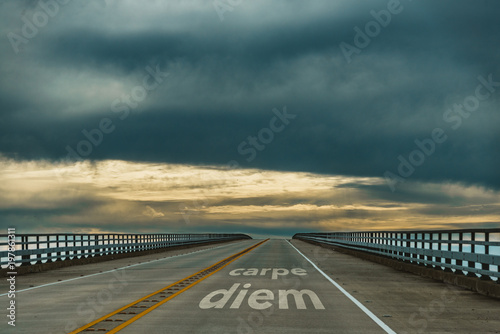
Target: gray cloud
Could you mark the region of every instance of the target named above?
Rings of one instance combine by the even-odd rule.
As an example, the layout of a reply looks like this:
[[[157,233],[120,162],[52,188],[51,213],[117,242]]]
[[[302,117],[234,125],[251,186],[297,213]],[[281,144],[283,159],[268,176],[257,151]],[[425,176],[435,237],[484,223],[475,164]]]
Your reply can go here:
[[[14,52],[7,34],[23,35],[23,17],[29,20],[41,9],[37,1],[4,2],[0,4],[0,32],[4,36],[0,42],[0,155],[18,160],[45,159],[58,162],[67,156],[66,146],[76,149],[79,142],[86,139],[82,131],[96,129],[103,118],[110,118],[115,127],[85,159],[96,161],[110,159],[202,165],[224,165],[233,159],[243,167],[287,171],[302,171],[331,175],[382,177],[385,171],[397,172],[399,154],[407,159],[416,146],[414,141],[429,138],[434,128],[442,128],[448,137],[407,180],[411,185],[400,184],[394,195],[386,185],[352,186],[387,201],[453,204],[448,195],[425,191],[411,182],[456,183],[499,189],[500,141],[500,87],[454,130],[443,118],[445,111],[474,93],[480,76],[500,82],[498,2],[492,1],[400,1],[404,9],[348,64],[339,47],[340,42],[354,44],[355,26],[362,28],[373,18],[369,11],[387,9],[387,1],[325,1],[306,3],[300,1],[246,2],[226,14],[222,23],[210,2],[150,3],[107,1],[72,2],[61,7],[36,34]],[[297,117],[250,161],[238,152],[238,145],[269,125],[273,107],[282,110],[283,106]],[[113,103],[142,83],[148,67],[157,66],[170,75],[124,119],[112,109]],[[250,198],[244,200],[259,204],[272,198]]]

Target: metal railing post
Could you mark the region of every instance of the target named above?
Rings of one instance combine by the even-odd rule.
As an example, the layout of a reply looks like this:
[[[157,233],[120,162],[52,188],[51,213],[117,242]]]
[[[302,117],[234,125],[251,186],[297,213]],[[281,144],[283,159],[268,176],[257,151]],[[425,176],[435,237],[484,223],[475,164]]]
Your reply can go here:
[[[474,254],[475,252],[475,232],[471,232],[471,242],[470,244],[471,254]],[[467,267],[470,268],[474,268],[474,270],[476,266],[474,261],[468,261]],[[477,277],[477,276],[474,272],[470,271],[468,271],[467,276],[472,277]]]
[[[484,244],[485,251],[485,255],[489,255],[489,232],[485,231],[485,241],[484,239],[485,245]],[[490,265],[487,263],[481,262],[481,269],[484,271],[489,271],[490,269]],[[482,274],[481,275],[480,279],[490,281],[491,279],[490,275]]]

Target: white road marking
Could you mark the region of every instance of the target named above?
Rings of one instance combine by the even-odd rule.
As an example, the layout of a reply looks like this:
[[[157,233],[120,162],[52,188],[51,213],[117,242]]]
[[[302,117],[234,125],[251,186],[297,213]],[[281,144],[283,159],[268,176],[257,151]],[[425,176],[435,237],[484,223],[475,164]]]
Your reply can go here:
[[[165,258],[150,261],[146,262],[129,265],[115,269],[101,272],[93,274],[83,276],[69,279],[50,283],[45,284],[24,289],[20,290],[16,290],[16,293],[23,292],[39,288],[50,286],[67,282],[81,279],[88,278],[94,276],[105,274],[125,269],[141,265],[152,263],[154,262],[167,260],[178,257],[189,255],[195,253],[200,252],[217,249],[225,247],[232,245],[231,243],[226,245],[219,246],[217,247],[204,249],[191,252],[183,254],[176,255]],[[9,293],[0,294],[0,297],[7,295]]]
[[[304,296],[308,296],[316,310],[324,310],[325,308],[316,293],[308,289],[304,289],[299,291],[294,289],[284,290],[279,290],[276,296],[273,291],[266,289],[258,289],[250,294],[247,301],[249,306],[255,310],[263,310],[274,306],[270,301],[278,297],[278,301],[279,309],[289,309],[288,296],[292,296],[294,300],[297,309],[307,309]],[[220,289],[209,293],[199,302],[199,309],[223,309],[237,291],[241,283],[234,283],[230,289]],[[238,293],[229,309],[239,309],[248,293],[248,289],[252,286],[247,282]],[[216,302],[211,300],[215,298]]]
[[[325,273],[315,264],[294,246],[287,240],[291,247],[292,247],[301,255],[320,273],[334,285],[338,289],[357,306],[376,323],[387,333],[392,334],[396,334],[396,332],[394,331],[376,316],[360,302],[351,295],[336,282]]]

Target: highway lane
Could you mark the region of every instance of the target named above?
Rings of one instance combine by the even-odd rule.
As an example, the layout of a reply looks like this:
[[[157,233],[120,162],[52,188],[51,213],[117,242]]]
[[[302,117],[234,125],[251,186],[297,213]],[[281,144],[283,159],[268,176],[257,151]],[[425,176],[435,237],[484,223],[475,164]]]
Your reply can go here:
[[[123,329],[120,333],[309,333],[387,333],[383,329],[324,277],[285,240],[270,240],[200,283]]]
[[[103,273],[85,277],[74,277],[67,281],[58,282],[57,270],[51,271],[52,279],[51,283],[46,277],[42,283],[50,284],[26,291],[19,291],[16,295],[16,327],[9,326],[5,320],[0,327],[2,333],[66,333],[118,308],[163,287],[202,269],[258,242],[254,240],[243,241],[217,246],[212,249],[185,255],[156,260],[157,255],[145,256],[152,262],[137,263],[144,259],[132,258],[128,261],[133,265],[116,271],[113,268],[119,260],[84,266],[71,267],[75,271],[81,271],[85,267],[99,267]],[[23,276],[17,276],[17,290],[29,288],[24,281]],[[28,275],[26,281],[35,282],[38,275],[47,277],[48,273]],[[0,305],[7,307],[9,300],[5,294],[0,299]],[[1,282],[0,291],[9,291],[5,282]]]

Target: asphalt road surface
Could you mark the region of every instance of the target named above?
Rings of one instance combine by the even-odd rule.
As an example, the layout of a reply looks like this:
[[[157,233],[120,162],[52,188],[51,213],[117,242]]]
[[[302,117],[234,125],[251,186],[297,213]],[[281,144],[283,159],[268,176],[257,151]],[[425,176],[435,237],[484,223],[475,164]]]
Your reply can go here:
[[[218,333],[421,333],[425,332],[444,333],[495,333],[500,326],[500,302],[495,300],[408,274],[396,272],[391,269],[295,240],[272,239],[268,240],[248,240],[213,246],[197,247],[193,249],[65,268],[48,272],[16,277],[15,327],[7,324],[9,320],[6,315],[0,327],[0,333]],[[7,316],[10,299],[4,292],[9,290],[4,281],[0,286],[0,302]]]

